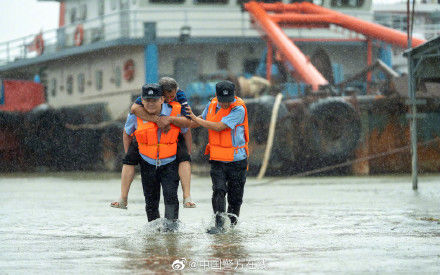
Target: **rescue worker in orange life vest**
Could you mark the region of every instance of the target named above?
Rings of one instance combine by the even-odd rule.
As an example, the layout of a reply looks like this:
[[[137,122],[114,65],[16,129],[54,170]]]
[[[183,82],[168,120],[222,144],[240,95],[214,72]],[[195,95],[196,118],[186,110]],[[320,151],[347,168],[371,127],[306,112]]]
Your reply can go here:
[[[176,159],[178,136],[180,132],[185,133],[191,122],[184,117],[180,117],[181,111],[181,107],[180,103],[174,101],[169,103],[165,103],[163,93],[159,85],[155,84],[147,84],[142,87],[142,93],[141,97],[144,108],[151,115],[159,115],[170,116],[171,126],[170,130],[165,133],[160,130],[155,122],[144,121],[132,114],[128,116],[125,126],[124,136],[134,134],[137,140],[141,159],[140,163],[142,184],[146,205],[146,210],[148,221],[152,221],[160,217],[159,211],[160,189],[162,185],[165,207],[165,231],[173,231],[177,230],[177,224],[179,208],[179,203],[177,195],[177,190],[179,181],[178,166]]]
[[[216,97],[211,100],[205,108],[201,116],[197,117],[193,114],[190,107],[186,108],[192,121],[191,127],[201,126],[207,128],[209,133],[209,142],[206,148],[205,154],[209,154],[210,158],[211,168],[210,172],[213,186],[212,204],[213,210],[216,216],[216,223],[215,227],[209,229],[208,233],[220,233],[224,231],[224,213],[226,209],[225,195],[227,194],[228,202],[228,215],[231,221],[231,225],[235,227],[240,211],[246,178],[248,151],[249,131],[247,109],[242,99],[234,96],[235,86],[231,81],[222,81],[216,84]]]

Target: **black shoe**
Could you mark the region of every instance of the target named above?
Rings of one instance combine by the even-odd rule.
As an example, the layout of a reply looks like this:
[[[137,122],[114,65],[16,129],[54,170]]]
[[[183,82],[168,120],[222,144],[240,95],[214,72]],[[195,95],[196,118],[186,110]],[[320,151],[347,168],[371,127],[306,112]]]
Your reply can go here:
[[[212,227],[208,229],[207,228],[207,233],[210,234],[218,234],[225,233],[225,229],[222,227],[218,227],[214,226]]]
[[[178,229],[179,225],[177,220],[167,220],[167,219],[164,221],[163,228],[161,228],[161,232],[169,232],[174,233],[178,231]]]

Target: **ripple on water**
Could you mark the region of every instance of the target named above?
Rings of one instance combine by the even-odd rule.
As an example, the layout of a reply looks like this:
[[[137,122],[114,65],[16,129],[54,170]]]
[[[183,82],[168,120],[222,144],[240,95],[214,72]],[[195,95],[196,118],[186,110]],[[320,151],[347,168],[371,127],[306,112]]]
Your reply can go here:
[[[223,234],[209,235],[205,231],[214,224],[210,199],[212,190],[208,178],[196,178],[191,190],[199,206],[194,210],[181,209],[181,222],[177,233],[158,232],[163,220],[147,223],[141,185],[134,183],[130,192],[129,209],[124,211],[107,206],[120,189],[120,178],[100,180],[92,177],[80,178],[71,177],[65,178],[35,176],[26,178],[3,179],[0,183],[0,199],[2,203],[0,210],[0,269],[7,274],[28,271],[52,273],[74,272],[79,273],[113,273],[120,272],[131,273],[170,272],[172,263],[176,260],[186,265],[184,271],[188,271],[189,262],[200,264],[195,271],[202,272],[207,270],[201,264],[207,261],[222,260],[228,263],[242,261],[247,266],[250,260],[265,260],[269,273],[316,272],[390,272],[402,271],[413,273],[417,271],[438,272],[438,256],[440,252],[439,225],[437,220],[440,216],[438,205],[440,194],[433,178],[416,194],[409,190],[410,186],[400,179],[374,177],[362,178],[325,178],[289,179],[264,185],[252,184],[253,180],[247,185],[239,225]]]

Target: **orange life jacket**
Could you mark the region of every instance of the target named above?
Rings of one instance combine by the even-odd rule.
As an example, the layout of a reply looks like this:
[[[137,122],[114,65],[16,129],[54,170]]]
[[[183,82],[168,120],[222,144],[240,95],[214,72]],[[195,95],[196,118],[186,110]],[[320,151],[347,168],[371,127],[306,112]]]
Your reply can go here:
[[[223,161],[234,161],[234,154],[237,150],[241,148],[245,148],[247,156],[249,157],[249,148],[248,150],[249,135],[248,116],[247,109],[242,99],[238,97],[235,97],[236,101],[231,104],[228,109],[220,108],[216,114],[217,101],[218,103],[217,96],[211,100],[206,118],[207,121],[216,122],[220,122],[224,116],[228,116],[232,109],[238,106],[243,106],[245,111],[245,115],[243,123],[235,125],[235,135],[238,126],[244,126],[245,142],[245,146],[233,146],[232,139],[231,129],[229,127],[224,130],[219,132],[212,130],[208,130],[209,136],[209,142],[206,147],[205,154],[210,154],[210,160]]]
[[[145,122],[141,119],[137,117],[137,128],[134,133],[138,142],[139,152],[144,155],[152,159],[162,159],[170,157],[176,155],[177,149],[177,142],[180,128],[172,124],[170,125],[170,129],[167,133],[161,132],[160,143],[158,141],[158,127],[156,123],[152,122]],[[172,106],[172,110],[170,116],[176,116],[181,113],[181,105],[176,102],[171,102],[167,104],[169,104]]]

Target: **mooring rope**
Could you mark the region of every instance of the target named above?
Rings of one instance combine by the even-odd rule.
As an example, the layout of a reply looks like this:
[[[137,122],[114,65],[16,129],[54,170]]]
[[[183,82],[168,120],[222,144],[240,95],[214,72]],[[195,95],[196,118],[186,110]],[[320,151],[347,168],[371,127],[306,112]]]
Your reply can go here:
[[[271,179],[261,184],[270,183],[293,177],[302,177],[333,170],[339,168],[351,165],[357,163],[386,156],[405,151],[409,150],[411,146],[407,145],[399,148],[394,149],[389,151],[376,154],[361,158],[341,163],[311,170],[299,173],[284,177]],[[416,145],[427,145],[436,141],[440,142],[440,138],[439,137],[424,142],[420,142]]]
[[[272,111],[270,123],[269,128],[268,138],[267,141],[263,160],[257,179],[261,179],[264,177],[270,157],[275,133],[275,128],[278,115],[279,108],[283,96],[282,93],[278,93],[275,99],[274,105]]]

